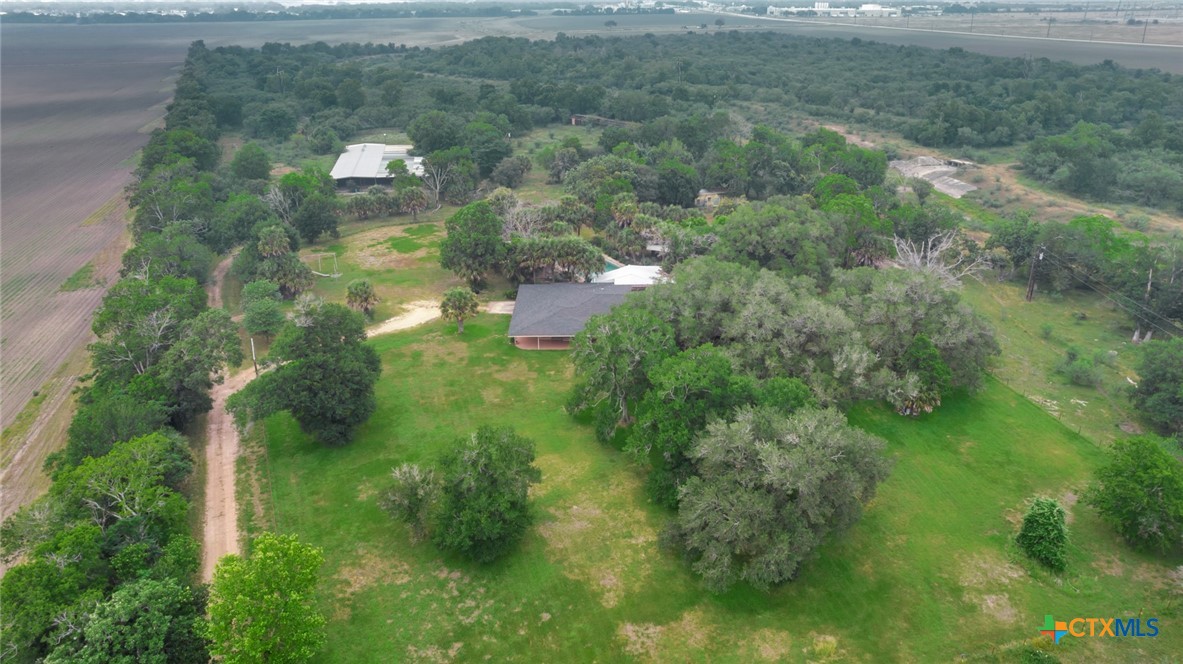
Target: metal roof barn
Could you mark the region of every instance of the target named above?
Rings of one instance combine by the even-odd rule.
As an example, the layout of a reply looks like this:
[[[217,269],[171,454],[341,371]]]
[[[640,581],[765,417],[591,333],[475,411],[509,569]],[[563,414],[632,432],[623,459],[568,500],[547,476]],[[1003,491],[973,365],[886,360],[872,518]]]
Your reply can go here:
[[[334,180],[359,179],[391,179],[386,169],[387,164],[398,159],[405,160],[410,174],[422,176],[423,172],[421,157],[413,157],[408,154],[412,146],[408,145],[387,145],[375,143],[361,143],[347,146],[334,165],[330,174]]]

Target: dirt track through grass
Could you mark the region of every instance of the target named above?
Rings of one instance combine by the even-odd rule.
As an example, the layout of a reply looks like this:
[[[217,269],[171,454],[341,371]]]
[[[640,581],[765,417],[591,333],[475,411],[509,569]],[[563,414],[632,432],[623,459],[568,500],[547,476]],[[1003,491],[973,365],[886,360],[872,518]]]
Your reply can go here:
[[[205,478],[202,515],[202,546],[201,575],[205,582],[212,580],[217,563],[224,555],[240,553],[242,544],[238,518],[237,462],[241,453],[239,434],[232,417],[225,408],[227,398],[247,385],[254,377],[253,370],[247,365],[211,390],[212,410],[204,417],[205,441]],[[383,335],[417,326],[439,317],[438,302],[416,302],[411,304],[406,312],[368,329],[369,336]],[[222,287],[232,259],[227,257],[215,268],[208,289],[210,307],[220,307],[222,303]]]

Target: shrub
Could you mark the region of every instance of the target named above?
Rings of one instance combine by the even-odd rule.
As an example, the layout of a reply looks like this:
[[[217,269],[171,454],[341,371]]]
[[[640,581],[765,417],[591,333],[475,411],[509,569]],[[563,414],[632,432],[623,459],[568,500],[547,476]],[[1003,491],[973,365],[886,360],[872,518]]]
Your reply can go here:
[[[532,520],[529,505],[528,486],[541,480],[540,471],[533,464],[535,456],[533,441],[518,435],[510,428],[497,428],[484,426],[471,436],[462,439],[442,458],[439,471],[442,478],[438,508],[435,512],[432,539],[439,548],[464,555],[478,562],[488,563],[505,554],[525,532]]]
[[[1067,532],[1065,511],[1056,500],[1041,497],[1034,499],[1023,520],[1021,529],[1015,541],[1028,557],[1055,571],[1062,571],[1066,565]]]
[[[430,515],[438,497],[440,486],[439,480],[433,469],[424,469],[414,464],[405,463],[391,471],[395,483],[382,497],[379,502],[380,506],[394,518],[407,524],[410,532],[411,542],[416,543],[425,539],[429,532]]]
[[[1154,341],[1143,344],[1140,361],[1137,369],[1140,379],[1131,400],[1144,416],[1166,433],[1183,434],[1183,338],[1176,338],[1166,341]]]
[[[1073,362],[1063,365],[1061,371],[1068,379],[1071,384],[1086,387],[1094,387],[1099,381],[1099,373],[1091,360],[1087,358],[1079,358]]]
[[[1040,331],[1040,336],[1046,340],[1051,338],[1054,330],[1054,326],[1050,323],[1046,323],[1041,326]]]
[[[1111,350],[1107,351],[1096,351],[1093,356],[1093,361],[1094,365],[1102,365],[1110,367],[1115,367],[1118,354],[1116,351]]]
[[[1123,538],[1135,546],[1168,551],[1183,543],[1183,465],[1165,450],[1165,441],[1154,436],[1141,436],[1116,441],[1108,452],[1109,460],[1097,473],[1095,482],[1086,495],[1087,502],[1098,510],[1103,518],[1114,525]]]
[[[1065,353],[1065,357],[1055,368],[1055,372],[1066,377],[1071,384],[1086,387],[1095,387],[1100,381],[1099,372],[1091,359],[1084,356],[1084,352],[1078,346],[1069,346]]]

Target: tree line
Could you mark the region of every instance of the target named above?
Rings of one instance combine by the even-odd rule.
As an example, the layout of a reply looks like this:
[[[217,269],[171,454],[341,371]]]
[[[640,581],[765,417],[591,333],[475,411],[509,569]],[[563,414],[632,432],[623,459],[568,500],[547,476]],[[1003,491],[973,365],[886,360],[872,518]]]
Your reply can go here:
[[[1088,199],[1131,203],[1183,211],[1183,126],[1166,122],[1157,112],[1151,111],[1130,132],[1118,132],[1108,125],[1081,122],[1066,133],[1038,138],[1027,145],[1021,157],[1022,170],[1037,180],[1073,195]]]
[[[552,42],[494,36],[444,49],[425,49],[400,55],[403,67],[419,71],[511,81],[511,90],[521,103],[556,107],[568,112],[595,113],[619,119],[644,121],[670,113],[687,113],[757,105],[897,131],[923,144],[939,147],[1008,145],[1066,131],[1082,121],[1129,129],[1155,111],[1173,128],[1183,119],[1183,94],[1175,76],[1154,70],[1128,70],[1109,62],[1087,66],[1022,57],[1006,58],[974,54],[959,48],[944,50],[882,44],[861,39],[843,40],[808,38],[777,34],[733,31],[710,34],[627,37],[572,37],[561,34]],[[589,87],[606,91],[598,98],[578,92]]]

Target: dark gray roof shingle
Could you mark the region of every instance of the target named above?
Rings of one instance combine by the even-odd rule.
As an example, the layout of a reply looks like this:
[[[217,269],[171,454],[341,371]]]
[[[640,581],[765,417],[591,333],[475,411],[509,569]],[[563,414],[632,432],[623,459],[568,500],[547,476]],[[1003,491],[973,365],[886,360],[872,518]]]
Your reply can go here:
[[[581,331],[589,318],[596,314],[608,312],[612,307],[622,302],[632,290],[631,286],[604,284],[527,284],[519,287],[508,335],[512,337],[571,337]]]

